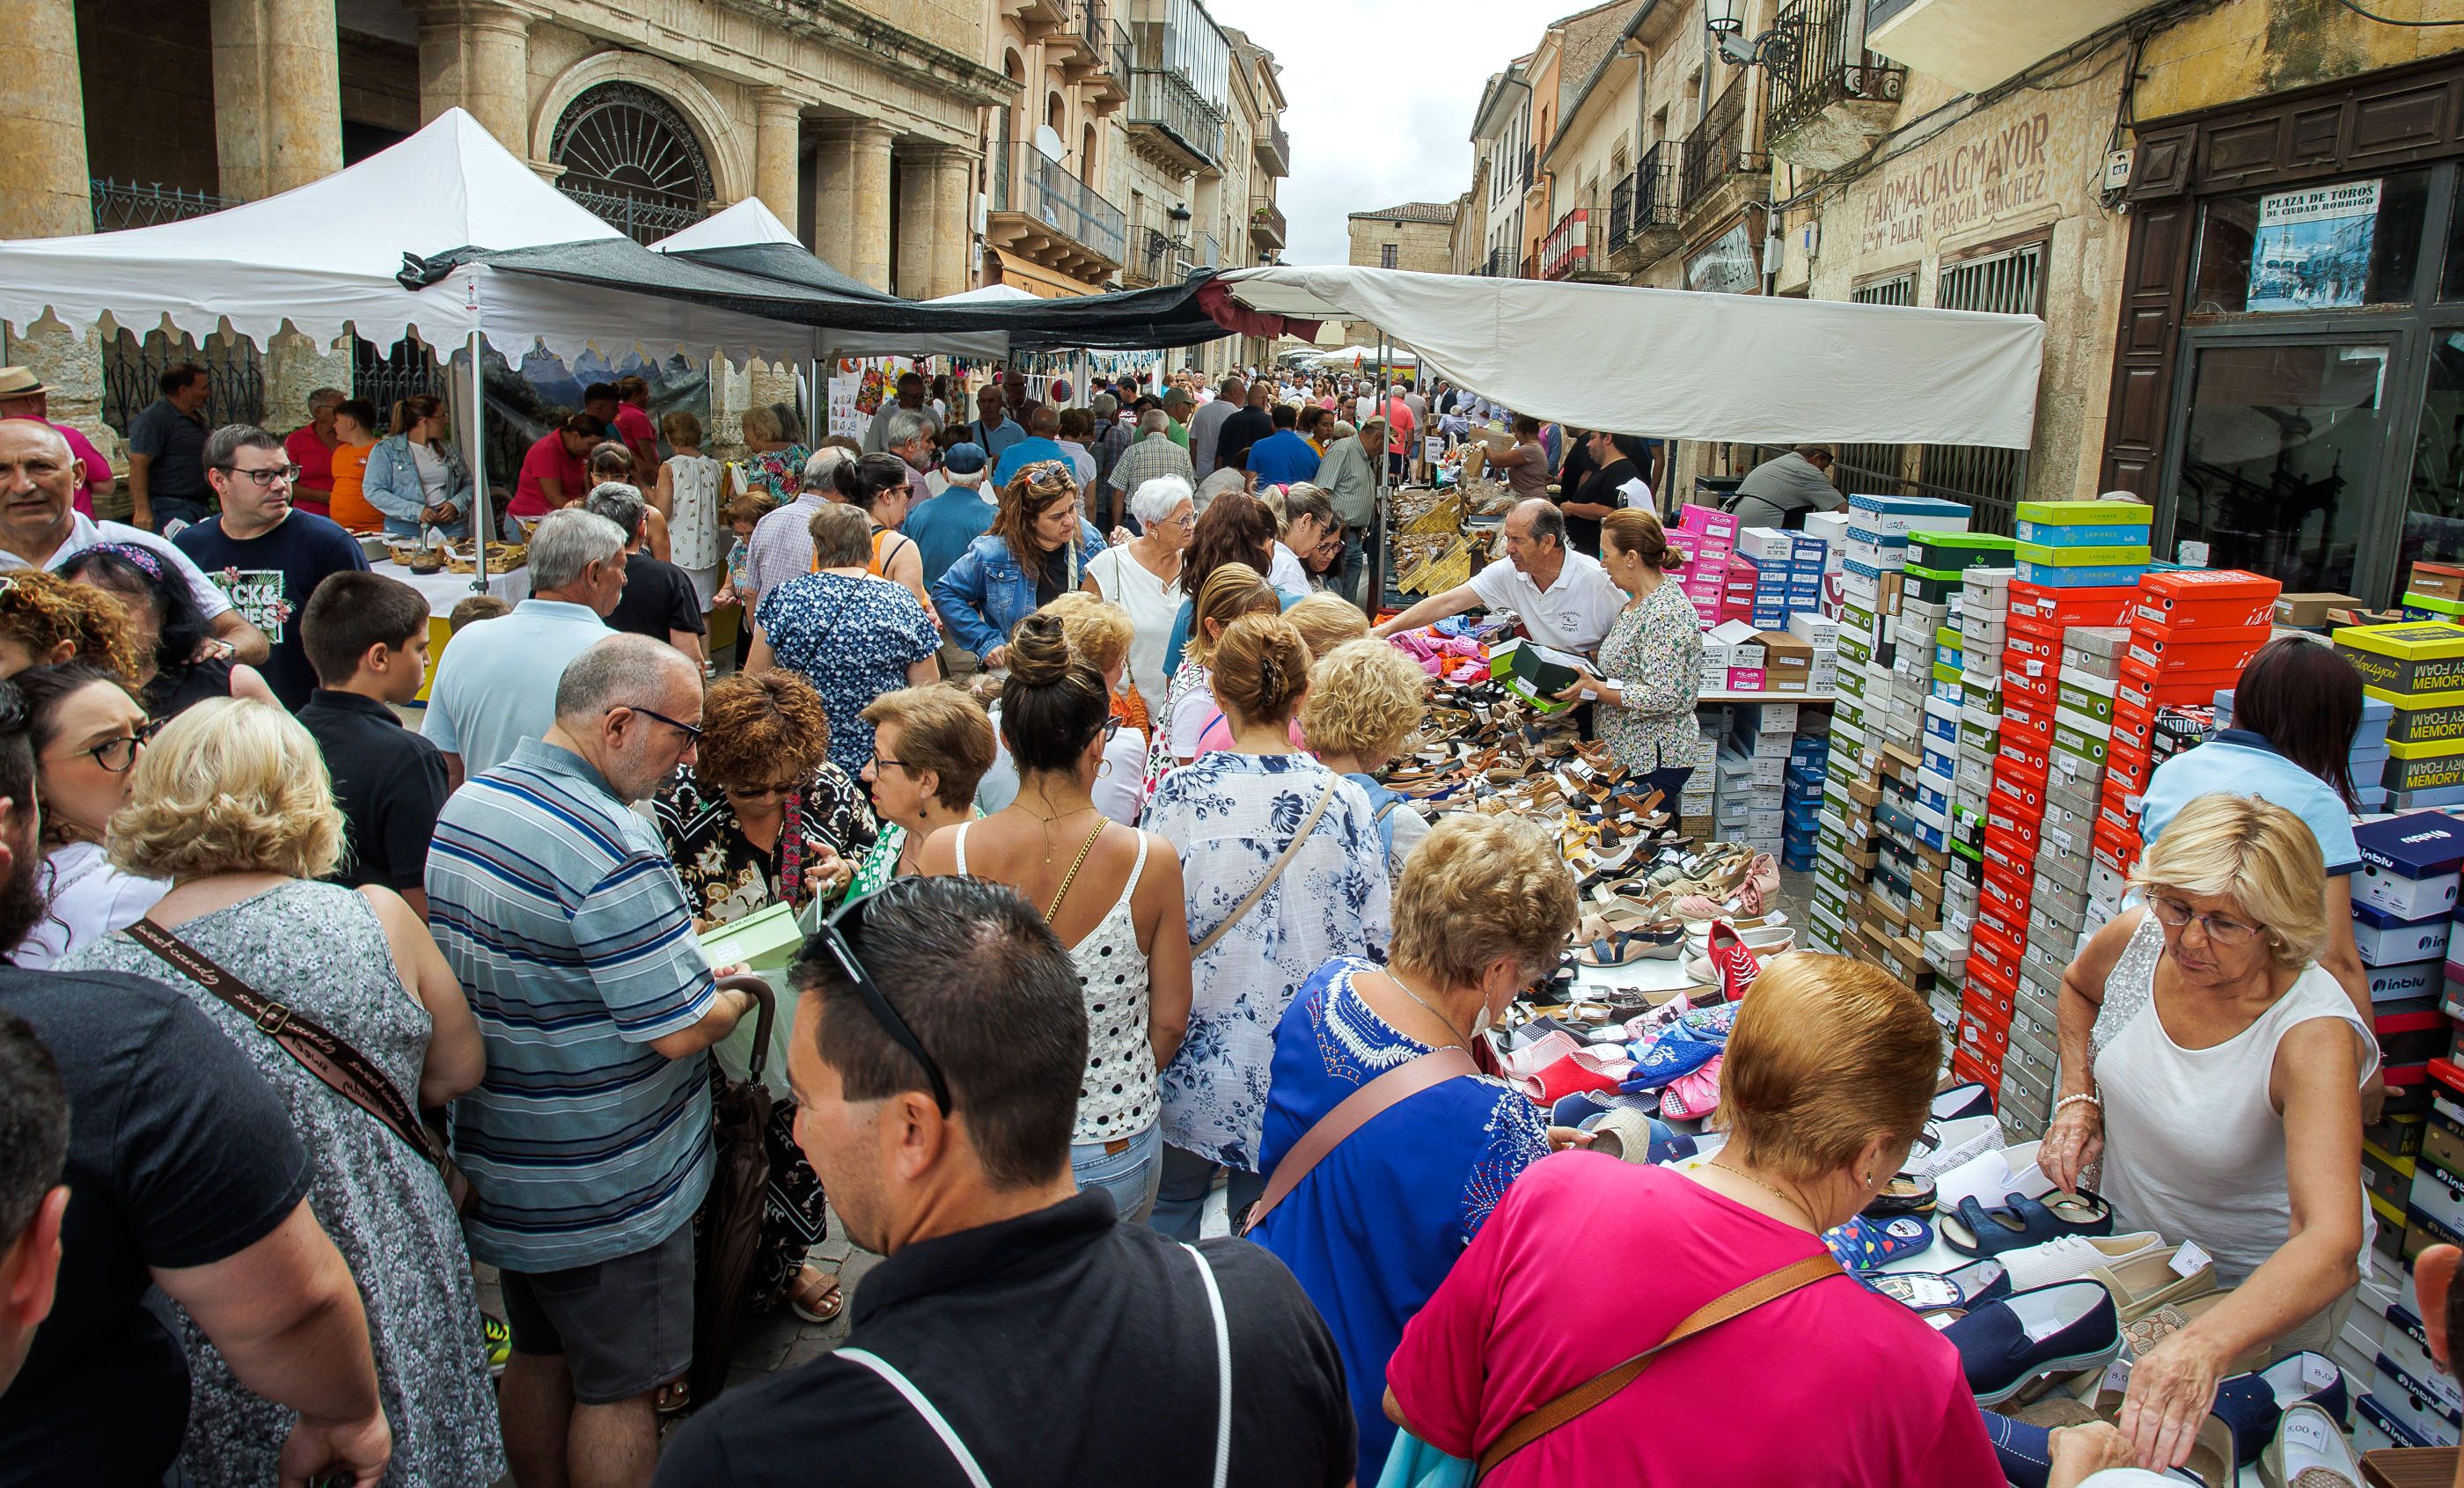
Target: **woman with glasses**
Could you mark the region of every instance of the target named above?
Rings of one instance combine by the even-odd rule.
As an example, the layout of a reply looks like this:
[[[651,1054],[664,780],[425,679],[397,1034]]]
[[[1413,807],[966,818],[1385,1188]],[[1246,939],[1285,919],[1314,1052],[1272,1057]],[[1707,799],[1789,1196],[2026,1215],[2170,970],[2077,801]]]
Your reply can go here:
[[[1128,614],[1133,632],[1128,663],[1131,681],[1150,716],[1160,707],[1169,672],[1162,663],[1180,602],[1177,584],[1194,533],[1197,517],[1191,484],[1181,476],[1168,475],[1146,480],[1132,493],[1130,510],[1140,531],[1127,542],[1097,555],[1088,563],[1085,590],[1118,605]]]
[[[179,964],[125,930],[100,938],[67,958],[63,968],[133,974],[179,991],[244,1054],[277,1095],[313,1160],[302,1176],[310,1208],[356,1279],[393,1451],[386,1480],[449,1488],[485,1488],[506,1469],[469,1251],[442,1172],[407,1136],[328,1083],[226,996],[252,991],[327,1030],[393,1090],[407,1123],[413,1107],[442,1105],[478,1084],[488,1061],[469,1001],[421,919],[393,889],[321,883],[342,857],[344,827],[316,739],[281,707],[221,700],[186,713],[138,758],[131,799],[112,818],[108,851],[118,868],[170,881],[136,928],[185,960]],[[213,1343],[184,1324],[191,1406],[183,1446],[184,1477],[200,1484],[275,1482],[295,1412],[252,1392]],[[223,974],[221,995],[190,971],[189,955]]]
[[[977,539],[932,585],[932,600],[953,641],[977,654],[987,670],[1006,665],[1006,640],[1021,619],[1061,594],[1078,589],[1092,561],[1106,550],[1103,537],[1080,514],[1078,486],[1067,462],[1050,460],[1026,464],[1001,491],[992,530]]]
[[[1164,664],[1167,677],[1180,670],[1184,651],[1190,648],[1197,599],[1217,570],[1232,563],[1245,566],[1270,581],[1277,563],[1278,519],[1265,503],[1244,492],[1227,492],[1205,504],[1198,515],[1189,551],[1182,565],[1178,605],[1166,646]],[[1306,589],[1278,588],[1281,603],[1286,608],[1305,597]]]
[[[935,684],[891,691],[873,700],[862,712],[869,736],[870,755],[860,775],[869,788],[880,829],[872,847],[856,866],[844,897],[860,899],[896,878],[919,873],[925,842],[941,829],[976,819],[975,793],[996,755],[995,732],[984,708],[957,687]]]
[[[2268,800],[2299,816],[2317,842],[2323,866],[2330,939],[2319,957],[2321,967],[2342,986],[2365,1022],[2371,1018],[2371,996],[2351,928],[2351,876],[2363,867],[2349,815],[2360,808],[2348,758],[2365,703],[2361,675],[2329,646],[2308,636],[2287,636],[2266,645],[2245,667],[2233,689],[2231,722],[2196,750],[2184,751],[2156,767],[2143,798],[2142,841],[2153,845],[2184,805],[2203,794],[2219,791]],[[2373,1072],[2363,1097],[2365,1120],[2376,1121],[2386,1093],[2383,1079]]]
[[[250,667],[232,662],[221,647],[206,655],[212,629],[187,582],[153,551],[134,544],[104,543],[83,550],[58,568],[62,577],[99,588],[121,602],[140,669],[128,678],[156,720],[165,723],[197,702],[221,695],[276,702],[263,676]]]
[[[864,769],[873,751],[872,727],[863,711],[875,698],[904,685],[919,685],[938,680],[939,634],[911,590],[869,572],[873,551],[871,519],[862,508],[836,503],[822,506],[810,519],[816,569],[770,589],[756,607],[754,637],[744,674],[757,677],[781,667],[798,674],[814,687],[826,715],[828,756],[849,774]]]
[[[1107,1189],[1121,1217],[1143,1222],[1155,1202],[1162,1149],[1156,1075],[1178,1048],[1189,1012],[1190,960],[1179,864],[1170,842],[1108,819],[1091,794],[1113,733],[1109,687],[1099,668],[1075,653],[1060,618],[1040,612],[1022,621],[1010,645],[1010,667],[1001,689],[1001,734],[1020,773],[1017,798],[982,820],[936,833],[922,849],[921,872],[977,876],[1011,886],[1036,907],[1072,957],[1087,1007],[1089,1039],[1072,1138],[1071,1161],[1079,1187]]]
[[[2319,843],[2300,819],[2281,806],[2238,795],[2206,794],[2185,804],[2145,849],[2130,879],[2145,900],[2094,934],[2065,973],[2059,996],[2060,1088],[2037,1163],[2063,1190],[2077,1189],[2101,1162],[2098,1190],[2113,1210],[2114,1233],[2154,1231],[2169,1240],[2192,1239],[2213,1258],[2225,1298],[2137,1355],[2119,1423],[2145,1467],[2161,1470],[2186,1460],[2221,1380],[2241,1361],[2326,1348],[2347,1310],[2371,1234],[2361,1171],[2361,1087],[2380,1063],[2373,1032],[2318,960],[2329,934]]]
[[[697,756],[663,784],[653,803],[661,832],[700,928],[719,927],[779,902],[801,907],[818,895],[834,895],[852,879],[852,862],[870,848],[878,831],[863,787],[828,756],[829,724],[819,695],[800,675],[776,670],[759,676],[732,676],[713,683],[707,690]]]
[[[29,668],[13,678],[27,705],[46,861],[35,886],[48,900],[48,912],[11,955],[17,967],[42,969],[142,917],[170,885],[125,872],[108,863],[102,846],[111,818],[131,800],[131,766],[157,726],[120,678],[91,666],[73,662]]]

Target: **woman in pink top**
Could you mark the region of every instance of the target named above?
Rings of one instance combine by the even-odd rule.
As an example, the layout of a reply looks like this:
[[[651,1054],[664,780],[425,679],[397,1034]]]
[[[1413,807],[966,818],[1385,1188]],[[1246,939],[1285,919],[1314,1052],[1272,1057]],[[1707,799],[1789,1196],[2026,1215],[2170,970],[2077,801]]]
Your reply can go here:
[[[1439,1450],[1475,1459],[1524,1415],[1660,1342],[1686,1316],[1739,1286],[1824,1251],[1820,1234],[1858,1214],[1898,1169],[1929,1113],[1941,1039],[1923,998],[1878,969],[1841,958],[1800,953],[1773,959],[1744,999],[1727,1047],[1722,1084],[1732,1134],[1713,1159],[1684,1171],[1573,1150],[1544,1159],[1521,1173],[1427,1305],[1407,1326],[1388,1368],[1387,1414]],[[1953,1346],[1912,1311],[1841,1275],[1817,1280],[1670,1347],[1621,1391],[1504,1459],[1484,1481],[1490,1488],[1601,1481],[1664,1484],[1990,1488],[2005,1482]]]

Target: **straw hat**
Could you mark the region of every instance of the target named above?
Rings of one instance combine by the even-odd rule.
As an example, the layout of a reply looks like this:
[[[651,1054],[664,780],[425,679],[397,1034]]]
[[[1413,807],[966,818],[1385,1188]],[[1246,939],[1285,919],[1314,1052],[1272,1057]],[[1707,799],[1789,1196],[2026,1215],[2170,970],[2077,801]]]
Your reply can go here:
[[[31,370],[24,366],[0,366],[0,400],[16,399],[47,394],[51,389]]]

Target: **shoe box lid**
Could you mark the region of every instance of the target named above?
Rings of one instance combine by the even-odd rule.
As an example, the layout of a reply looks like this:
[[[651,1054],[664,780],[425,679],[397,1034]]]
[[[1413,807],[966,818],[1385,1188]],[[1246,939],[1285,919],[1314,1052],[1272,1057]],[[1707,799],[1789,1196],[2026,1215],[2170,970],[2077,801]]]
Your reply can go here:
[[[2464,822],[2443,813],[2424,812],[2365,823],[2356,828],[2354,834],[2365,863],[2405,878],[2419,879],[2454,871],[2464,861]]]
[[[2085,588],[2054,588],[2014,580],[2009,586],[2009,623],[2014,626],[2023,621],[2038,624],[2112,626],[2123,624],[2140,594],[2136,584]]]
[[[2342,627],[2331,634],[2335,646],[2361,671],[2365,683],[2392,693],[2431,696],[2464,691],[2464,626],[2442,621]]]

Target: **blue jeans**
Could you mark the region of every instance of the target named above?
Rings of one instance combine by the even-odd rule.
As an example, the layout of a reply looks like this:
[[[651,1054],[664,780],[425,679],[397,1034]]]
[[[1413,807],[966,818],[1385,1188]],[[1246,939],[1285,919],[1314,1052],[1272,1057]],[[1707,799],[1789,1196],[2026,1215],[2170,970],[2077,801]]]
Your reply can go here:
[[[1072,1175],[1081,1191],[1100,1188],[1111,1193],[1121,1220],[1145,1223],[1153,1209],[1157,1190],[1163,1148],[1159,1123],[1123,1141],[1073,1143],[1071,1149]]]
[[[386,536],[418,538],[426,529],[423,524],[413,519],[387,516],[385,520],[385,531]],[[449,538],[459,540],[469,536],[470,520],[467,514],[453,523],[437,524],[437,530]]]
[[[160,535],[172,520],[194,526],[213,514],[210,504],[203,499],[158,494],[151,497],[149,503],[153,531]]]
[[[1227,1169],[1204,1157],[1168,1145],[1163,1149],[1160,1182],[1149,1224],[1167,1236],[1192,1243],[1199,1238],[1201,1214],[1218,1171],[1228,1171],[1227,1214],[1234,1218],[1265,1193],[1266,1175]]]
[[[1362,588],[1366,566],[1365,539],[1367,529],[1347,526],[1334,586],[1341,597],[1360,607],[1368,614],[1375,615],[1380,596],[1364,594]]]

